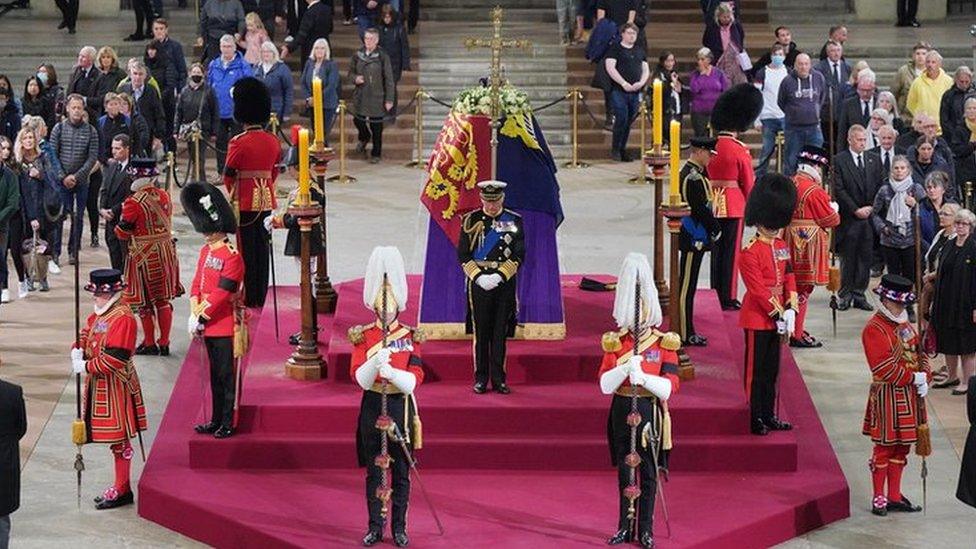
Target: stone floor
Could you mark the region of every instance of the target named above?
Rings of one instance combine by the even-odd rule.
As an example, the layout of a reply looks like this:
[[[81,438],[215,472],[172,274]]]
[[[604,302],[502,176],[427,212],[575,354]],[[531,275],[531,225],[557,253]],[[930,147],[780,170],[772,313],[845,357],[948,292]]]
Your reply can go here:
[[[30,429],[20,449],[24,465],[22,508],[13,515],[12,547],[140,547],[195,546],[193,541],[136,517],[134,507],[103,513],[93,512],[90,501],[113,477],[108,449],[91,445],[84,448],[86,469],[80,510],[76,501],[70,426],[74,413],[74,386],[70,383],[67,353],[73,332],[71,272],[51,277],[53,291],[0,307],[0,377],[24,385],[28,400]],[[783,544],[787,547],[972,547],[972,510],[954,499],[961,443],[967,429],[963,397],[950,397],[943,391],[933,391],[930,400],[935,453],[929,461],[928,515],[875,518],[867,512],[870,489],[866,463],[871,444],[859,433],[869,378],[857,337],[868,314],[859,312],[843,313],[838,320],[838,338],[831,338],[826,294],[818,291],[813,298],[808,327],[827,342],[823,349],[797,353],[797,360],[850,483],[852,496],[852,518]],[[417,203],[423,172],[390,164],[371,165],[350,161],[350,172],[360,179],[356,184],[330,187],[330,264],[334,281],[359,277],[372,246],[387,243],[401,248],[411,272],[421,271],[426,213]],[[635,165],[600,164],[585,170],[559,172],[566,220],[560,229],[560,259],[563,272],[614,272],[626,251],[649,251],[651,235],[649,188],[627,184]],[[146,450],[151,451],[153,435],[186,350],[187,336],[179,329],[187,312],[187,300],[177,300],[172,358],[141,359],[138,363],[150,414],[150,429],[145,438]],[[0,18],[0,39],[6,50],[18,42],[37,51],[52,42],[51,22]],[[199,239],[182,216],[175,219],[184,281],[190,280]],[[297,281],[295,263],[279,255],[285,237],[276,235],[279,282],[287,285]],[[873,39],[901,46],[912,40],[894,28],[871,27]],[[969,39],[958,23],[944,27],[924,27],[925,32],[944,36],[960,46]],[[101,36],[124,36],[132,22],[127,17],[99,22]],[[921,502],[917,459],[913,458],[906,479],[906,493]],[[104,250],[84,250],[82,272],[107,263]],[[71,57],[81,38],[58,36],[58,56]],[[135,459],[132,477],[137,480],[141,464]],[[707,283],[707,264],[700,281]]]

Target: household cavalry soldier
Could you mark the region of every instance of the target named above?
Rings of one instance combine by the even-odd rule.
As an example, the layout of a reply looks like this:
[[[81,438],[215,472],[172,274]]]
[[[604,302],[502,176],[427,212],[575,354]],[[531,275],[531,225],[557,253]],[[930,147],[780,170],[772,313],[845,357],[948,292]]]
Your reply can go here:
[[[472,390],[478,394],[486,393],[489,379],[494,390],[501,394],[510,394],[510,389],[506,383],[505,357],[506,353],[506,338],[514,335],[517,309],[516,300],[517,279],[516,274],[524,259],[525,249],[522,219],[520,215],[503,207],[505,182],[494,180],[478,182],[482,208],[464,215],[458,247],[458,257],[467,280],[467,291],[469,307],[466,324],[466,332],[474,334],[475,383]]]
[[[408,292],[403,260],[397,247],[377,247],[372,252],[366,271],[363,296],[365,306],[376,314],[376,321],[368,325],[351,327],[348,337],[354,346],[349,374],[363,389],[357,432],[357,454],[360,467],[366,467],[366,500],[369,517],[368,529],[362,541],[364,546],[372,546],[382,541],[389,507],[392,501],[391,527],[394,544],[402,548],[409,544],[406,525],[410,488],[410,458],[404,453],[422,446],[422,429],[413,392],[424,380],[420,348],[424,339],[420,331],[399,323],[398,316],[406,307]]]
[[[826,286],[829,281],[829,271],[830,229],[839,225],[838,205],[823,188],[823,171],[830,167],[827,151],[819,147],[805,146],[798,156],[798,168],[793,178],[797,191],[797,203],[793,218],[783,234],[791,252],[798,295],[798,308],[795,335],[790,338],[790,346],[802,348],[819,347],[823,344],[804,330],[809,297],[815,286]]]
[[[692,138],[690,142],[691,147],[690,158],[681,169],[680,176],[681,185],[680,190],[682,200],[690,206],[691,214],[683,219],[679,236],[680,261],[679,266],[679,301],[677,329],[683,343],[687,345],[702,346],[707,345],[707,338],[696,333],[694,326],[694,303],[701,264],[705,253],[712,249],[712,243],[720,238],[721,228],[712,211],[712,194],[710,184],[705,172],[715,151],[716,138]]]
[[[269,252],[268,235],[264,228],[264,220],[276,208],[276,165],[281,154],[280,146],[276,137],[264,129],[270,117],[270,95],[265,85],[252,76],[237,81],[232,90],[234,102],[234,118],[244,127],[243,132],[231,139],[228,146],[223,177],[223,181],[239,219],[237,241],[246,269],[244,275],[244,302],[247,307],[260,307],[264,304],[269,282]]]
[[[922,507],[912,504],[901,492],[901,479],[911,444],[920,444],[919,426],[926,423],[926,410],[920,399],[926,396],[932,376],[925,354],[918,352],[919,337],[908,319],[906,307],[915,301],[911,281],[901,276],[886,274],[874,292],[880,297],[881,305],[862,331],[862,342],[867,362],[872,374],[872,381],[862,431],[874,442],[873,455],[869,462],[873,483],[872,513],[883,516],[890,512],[918,512]],[[887,480],[887,496],[884,490]]]
[[[745,223],[757,228],[757,234],[742,251],[742,275],[746,290],[739,320],[745,336],[745,392],[750,403],[751,432],[756,435],[767,435],[770,430],[790,430],[793,426],[775,416],[775,404],[782,342],[794,333],[797,307],[797,294],[789,247],[779,235],[781,229],[789,224],[796,206],[796,187],[790,179],[782,175],[769,173],[760,178],[748,200],[745,210]]]
[[[715,148],[716,154],[708,166],[708,175],[712,188],[712,204],[714,216],[719,223],[721,235],[711,253],[711,288],[717,291],[723,310],[738,310],[742,304],[737,300],[740,263],[739,257],[743,230],[742,220],[746,201],[754,184],[755,176],[748,148],[737,136],[748,130],[757,118],[762,108],[763,101],[761,92],[750,84],[739,84],[724,92],[718,99],[711,115],[710,125],[717,140]]]
[[[137,158],[130,161],[126,171],[132,180],[131,187],[132,194],[122,203],[121,216],[114,230],[119,240],[128,242],[124,273],[126,286],[121,300],[138,313],[143,329],[143,341],[136,349],[135,354],[168,356],[173,313],[171,300],[183,294],[184,290],[180,282],[178,259],[171,229],[172,207],[169,194],[155,186],[158,175],[155,159]],[[155,335],[157,325],[159,332],[158,340]]]
[[[241,256],[229,238],[237,229],[233,210],[219,189],[205,182],[193,182],[186,185],[181,192],[181,203],[186,214],[196,231],[204,235],[206,241],[200,251],[196,272],[190,290],[190,314],[188,320],[188,330],[192,338],[202,336],[209,360],[212,406],[211,421],[195,426],[195,432],[202,434],[210,434],[219,439],[231,436],[234,432],[241,374],[238,361],[247,350],[247,338],[243,304],[240,298],[240,290],[244,275],[244,264]]]
[[[630,542],[636,538],[644,548],[654,547],[652,524],[659,471],[666,472],[671,444],[671,424],[666,401],[679,387],[677,350],[680,346],[680,337],[674,332],[663,333],[655,329],[663,320],[648,260],[643,254],[631,253],[625,258],[616,287],[613,316],[619,330],[603,335],[603,358],[599,373],[601,390],[604,394],[613,395],[608,418],[608,438],[611,461],[618,469],[619,509],[618,530],[606,543],[613,545]],[[627,421],[635,398],[640,421],[633,426]]]
[[[121,272],[113,269],[100,269],[90,272],[90,281],[84,289],[93,294],[94,313],[88,316],[79,338],[79,346],[71,350],[73,372],[86,374],[83,404],[84,433],[75,433],[75,441],[109,444],[114,457],[115,482],[95,499],[96,509],[109,509],[134,503],[134,497],[130,480],[130,469],[133,452],[130,439],[147,429],[147,417],[139,380],[132,358],[136,347],[137,323],[131,310],[121,299],[124,286]]]

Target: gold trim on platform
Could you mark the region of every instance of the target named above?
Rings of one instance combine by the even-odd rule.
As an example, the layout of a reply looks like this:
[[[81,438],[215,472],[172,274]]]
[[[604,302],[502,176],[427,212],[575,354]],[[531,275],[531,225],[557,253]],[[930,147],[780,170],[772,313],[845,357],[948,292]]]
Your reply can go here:
[[[564,321],[559,323],[534,323],[520,324],[516,326],[514,340],[545,340],[550,341],[566,339],[566,329]],[[465,323],[422,323],[418,326],[426,332],[428,340],[464,340],[472,338],[472,334],[465,334]]]

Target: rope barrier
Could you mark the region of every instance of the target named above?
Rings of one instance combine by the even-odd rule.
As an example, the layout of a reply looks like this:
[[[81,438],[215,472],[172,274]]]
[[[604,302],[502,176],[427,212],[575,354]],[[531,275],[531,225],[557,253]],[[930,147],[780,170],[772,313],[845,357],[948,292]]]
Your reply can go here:
[[[580,93],[580,102],[583,106],[584,110],[587,114],[593,123],[594,127],[600,127],[601,125],[597,118],[593,114],[591,110],[586,101],[585,97]]]
[[[533,108],[533,112],[537,113],[549,108],[557,104],[569,99],[572,93],[571,91],[565,95],[538,108]]]

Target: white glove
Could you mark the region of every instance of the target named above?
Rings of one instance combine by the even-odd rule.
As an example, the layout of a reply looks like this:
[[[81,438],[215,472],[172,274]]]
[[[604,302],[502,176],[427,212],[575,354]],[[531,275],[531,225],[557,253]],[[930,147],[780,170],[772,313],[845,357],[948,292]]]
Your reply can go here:
[[[666,401],[669,399],[672,389],[672,385],[671,381],[663,377],[654,375],[650,375],[644,374],[643,386],[655,395],[659,400]]]
[[[643,360],[643,356],[639,355],[637,356],[633,356],[629,359],[627,363],[628,368],[628,373],[643,373],[642,364]]]
[[[383,379],[389,380],[392,378],[394,369],[390,363],[386,362],[381,365],[379,369],[379,374]]]
[[[490,286],[489,290],[493,289],[500,285],[503,281],[502,275],[495,273],[487,275]]]
[[[489,291],[493,288],[490,284],[488,277],[488,275],[480,275],[475,279],[475,283],[485,291]]]
[[[72,370],[74,374],[80,374],[86,372],[86,362],[83,358],[76,359],[72,358]]]
[[[913,375],[913,384],[917,386],[921,386],[922,385],[927,384],[927,376],[925,372],[915,372]]]
[[[381,367],[386,364],[389,364],[392,353],[391,349],[385,347],[380,349],[375,353],[371,359],[377,368]]]
[[[408,371],[391,368],[390,369],[388,380],[402,392],[407,395],[411,395],[416,385],[416,376],[412,373]]]
[[[916,389],[917,389],[918,396],[923,398],[927,395],[929,387],[927,383],[924,383],[920,385],[917,385]]]
[[[796,315],[796,311],[792,309],[787,309],[783,315],[783,319],[786,325],[787,336],[792,337],[795,331]]]
[[[70,357],[72,361],[79,360],[84,360],[84,353],[83,349],[73,348],[70,353]]]
[[[831,201],[830,204],[831,209],[835,212],[839,212],[839,204],[835,201]]]
[[[629,360],[603,373],[600,378],[601,392],[606,395],[613,394],[628,377],[631,368]]]
[[[643,386],[644,384],[645,375],[643,372],[636,370],[631,370],[629,374],[629,381],[632,386]]]
[[[188,318],[187,326],[189,335],[192,337],[199,335],[199,319],[197,315],[190,314]]]
[[[274,221],[273,216],[269,215],[269,216],[265,218],[263,222],[264,228],[267,232],[271,233],[273,229],[273,223]]]

